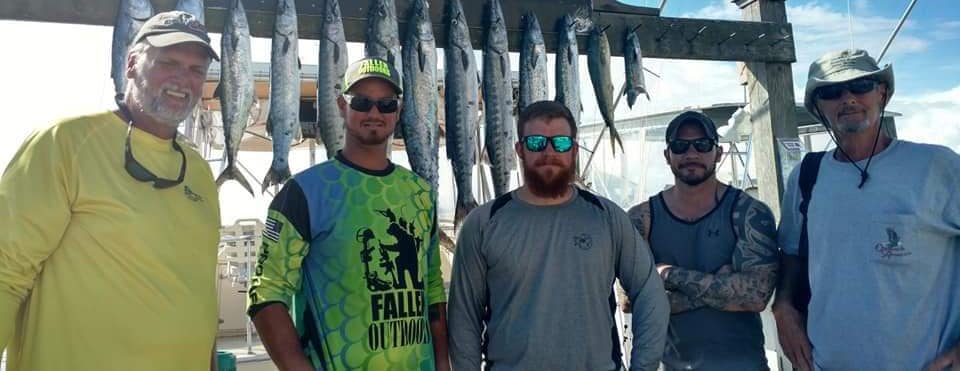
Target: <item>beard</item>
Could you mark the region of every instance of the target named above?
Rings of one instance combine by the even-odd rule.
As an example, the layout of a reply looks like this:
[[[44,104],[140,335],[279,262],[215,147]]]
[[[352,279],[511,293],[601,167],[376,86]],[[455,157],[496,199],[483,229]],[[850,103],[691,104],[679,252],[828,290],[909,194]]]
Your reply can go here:
[[[844,134],[848,134],[859,133],[864,131],[870,127],[870,119],[866,119],[861,121],[849,123],[850,122],[842,122],[834,123],[832,127],[835,127],[837,132]]]
[[[166,83],[157,88],[149,84],[140,73],[134,79],[134,84],[129,93],[141,108],[142,112],[156,121],[164,125],[176,129],[186,119],[196,106],[201,97],[190,91],[171,83]],[[164,103],[162,97],[167,90],[173,90],[185,94],[188,101],[187,105],[182,108],[178,108],[169,106]]]
[[[672,172],[678,180],[689,186],[697,186],[714,176],[716,169],[715,165],[711,167],[702,165],[700,164],[692,163],[675,167],[671,166],[671,170]],[[702,167],[704,170],[702,175],[697,175],[696,173],[684,171],[689,167]]]
[[[573,166],[567,166],[558,159],[550,157],[543,157],[531,165],[527,161],[523,161],[523,175],[525,184],[533,195],[545,198],[558,198],[562,196],[566,193],[575,177],[575,170]],[[560,171],[555,171],[551,169],[540,169],[546,165],[554,165],[562,167]]]
[[[373,120],[361,123],[360,127],[354,130],[350,130],[352,136],[361,144],[367,146],[376,146],[384,144],[393,137],[393,133],[386,130],[387,124],[381,121]],[[370,129],[363,127],[367,122],[374,123],[378,123],[383,125],[383,129]]]
[[[836,122],[831,122],[831,126],[835,129],[838,134],[851,134],[863,132],[867,130],[871,125],[871,123],[875,121],[874,118],[870,117],[869,113],[864,113],[865,117],[863,120],[852,122],[846,122],[837,118]]]

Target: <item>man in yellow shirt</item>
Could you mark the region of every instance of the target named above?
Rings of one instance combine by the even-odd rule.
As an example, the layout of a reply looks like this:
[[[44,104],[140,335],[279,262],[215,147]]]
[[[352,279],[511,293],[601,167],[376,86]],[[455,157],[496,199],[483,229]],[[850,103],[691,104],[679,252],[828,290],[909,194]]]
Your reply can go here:
[[[0,314],[0,348],[7,349],[7,370],[48,371],[71,370],[204,370],[210,368],[217,327],[215,276],[219,221],[218,196],[209,167],[201,156],[176,139],[177,126],[198,103],[209,62],[217,58],[203,25],[185,12],[164,12],[145,22],[131,45],[127,61],[127,91],[117,110],[63,120],[30,136],[0,177]]]

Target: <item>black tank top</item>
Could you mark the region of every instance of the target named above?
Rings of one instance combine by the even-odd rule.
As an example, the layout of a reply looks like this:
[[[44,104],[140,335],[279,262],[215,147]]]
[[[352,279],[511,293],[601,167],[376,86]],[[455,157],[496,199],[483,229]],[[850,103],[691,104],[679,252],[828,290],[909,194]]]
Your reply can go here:
[[[721,311],[707,306],[698,309],[671,315],[668,342],[663,361],[667,370],[732,370],[743,371],[768,370],[763,345],[762,324],[758,313]],[[733,209],[742,191],[729,186],[714,209],[696,221],[688,222],[673,215],[668,208],[661,193],[650,198],[650,244],[656,262],[712,274],[725,265],[731,264],[737,238],[732,223]]]

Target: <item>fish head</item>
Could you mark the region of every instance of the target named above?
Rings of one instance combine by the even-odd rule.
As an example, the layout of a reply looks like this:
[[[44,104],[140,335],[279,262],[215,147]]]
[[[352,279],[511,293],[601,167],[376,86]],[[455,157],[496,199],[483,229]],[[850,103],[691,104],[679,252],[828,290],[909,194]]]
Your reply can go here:
[[[604,34],[605,30],[601,27],[598,25],[593,25],[595,26],[590,28],[590,33],[591,37],[600,37]]]
[[[446,16],[448,28],[448,44],[464,50],[472,50],[472,46],[470,38],[469,29],[464,12],[459,0],[447,0]]]
[[[275,21],[277,22],[275,28],[277,32],[286,35],[291,35],[296,31],[297,27],[296,9],[294,0],[280,0],[277,5]]]
[[[154,10],[152,5],[149,0],[134,0],[126,2],[128,6],[126,10],[128,16],[134,20],[145,21],[150,18],[153,14]]]
[[[434,40],[433,31],[433,26],[431,21],[429,12],[430,10],[428,0],[416,0],[412,6],[411,11],[411,22],[414,26],[414,32],[418,39],[423,40]]]
[[[625,39],[628,47],[635,47],[633,46],[639,47],[639,39],[637,34],[634,29],[628,29],[626,30]]]
[[[534,12],[528,12],[523,15],[523,20],[522,22],[524,30],[524,35],[529,38],[529,40],[535,44],[544,44],[544,41],[541,28],[538,20]]]
[[[467,24],[462,5],[459,0],[446,0],[444,16],[446,23],[453,29],[467,29]]]
[[[485,10],[485,14],[487,26],[499,26],[505,27],[504,22],[501,5],[499,0],[487,0],[487,6]]]
[[[573,17],[569,15],[565,15],[558,20],[556,26],[556,31],[561,35],[560,40],[561,41],[569,44],[571,40],[575,40],[576,36],[576,23]]]
[[[340,22],[341,14],[339,4],[337,0],[326,0],[325,13],[324,20],[328,25],[336,22]]]
[[[487,34],[487,43],[495,48],[499,48],[503,45],[505,53],[507,42],[507,31],[499,0],[489,0],[488,5],[485,11],[485,18],[484,27]]]
[[[327,2],[326,11],[324,15],[324,22],[323,27],[325,35],[325,39],[337,42],[345,39],[345,34],[342,22],[340,8],[337,0],[331,0]]]
[[[496,44],[507,44],[507,26],[506,22],[503,18],[503,11],[500,6],[500,0],[488,0],[486,8],[484,10],[484,18],[483,27],[488,36],[487,37],[487,43]]]
[[[370,10],[370,16],[378,17],[382,19],[387,18],[390,14],[390,4],[387,2],[392,0],[373,0]]]

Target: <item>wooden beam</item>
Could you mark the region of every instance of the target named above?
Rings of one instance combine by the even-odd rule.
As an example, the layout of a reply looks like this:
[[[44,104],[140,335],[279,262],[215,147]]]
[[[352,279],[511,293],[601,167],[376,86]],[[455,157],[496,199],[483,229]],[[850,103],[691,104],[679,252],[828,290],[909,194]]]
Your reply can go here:
[[[779,220],[781,199],[786,175],[799,163],[799,158],[791,158],[780,140],[798,140],[798,132],[794,117],[795,102],[791,64],[782,62],[757,62],[753,61],[741,65],[741,73],[746,76],[749,104],[750,119],[753,125],[753,157],[756,170],[759,199],[769,206],[775,216]],[[783,0],[733,0],[742,10],[743,20],[773,22],[787,25],[785,5]],[[761,315],[765,340],[764,348],[778,351],[780,370],[790,370],[791,366],[783,354],[777,339],[775,322],[770,311],[765,311]],[[793,44],[792,38],[782,43]]]
[[[793,34],[791,25],[771,22],[736,21],[632,15],[598,12],[594,12],[594,23],[611,26],[607,32],[610,39],[612,55],[622,55],[622,41],[626,31],[636,28],[644,57],[654,58],[731,61],[771,61],[791,63],[796,60],[795,50],[792,42]],[[585,40],[581,40],[580,46],[585,47]]]
[[[611,55],[622,56],[624,32],[635,29],[639,34],[644,56],[650,58],[738,61],[760,61],[795,62],[791,25],[785,23],[748,21],[733,21],[660,17],[658,8],[627,6],[612,0],[509,0],[503,2],[504,17],[507,23],[510,51],[519,52],[521,15],[534,10],[542,27],[548,53],[555,51],[557,38],[556,23],[565,14],[577,14],[603,26],[610,26],[607,32],[611,42]],[[7,0],[0,2],[0,19],[66,23],[111,26],[120,0]],[[350,42],[363,42],[366,37],[366,13],[369,0],[340,1],[346,36]],[[268,38],[272,36],[274,1],[243,0],[253,37]],[[300,39],[320,39],[319,24],[323,0],[297,1]],[[485,0],[461,0],[470,26],[474,49],[481,50],[483,29],[481,22]],[[227,0],[207,0],[206,16],[208,28],[212,33],[222,31]],[[444,0],[430,0],[432,18],[438,47],[442,47],[446,42],[442,22]],[[406,12],[413,0],[396,0],[401,36],[406,30]],[[156,11],[171,10],[176,0],[152,0]],[[586,34],[582,34],[579,43],[582,54],[586,49]]]
[[[743,65],[742,73],[746,76],[749,101],[749,109],[753,126],[754,157],[757,171],[760,197],[778,216],[785,175],[795,164],[780,158],[784,151],[779,140],[798,139],[798,134],[794,118],[795,100],[793,86],[792,69],[790,63],[772,62],[748,62]],[[736,3],[742,7],[744,19],[751,21],[761,21],[785,24],[787,18],[783,0],[737,0]],[[783,42],[793,45],[793,39]]]

